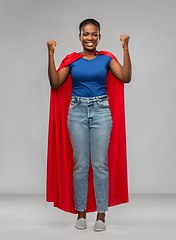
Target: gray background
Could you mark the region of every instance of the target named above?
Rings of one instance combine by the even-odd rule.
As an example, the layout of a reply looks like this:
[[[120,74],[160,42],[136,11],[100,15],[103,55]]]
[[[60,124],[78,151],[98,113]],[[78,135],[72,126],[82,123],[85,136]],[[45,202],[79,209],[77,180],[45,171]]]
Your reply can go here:
[[[53,39],[57,41],[55,56],[56,68],[60,65],[61,60],[69,53],[83,50],[78,38],[78,24],[86,18],[95,18],[100,22],[102,38],[98,46],[97,50],[106,50],[112,52],[123,65],[123,53],[119,36],[124,33],[130,36],[129,46],[132,61],[133,73],[131,83],[125,85],[125,94],[128,165],[129,193],[176,193],[176,177],[175,170],[176,166],[174,146],[175,140],[175,124],[176,120],[175,109],[175,40],[176,36],[175,27],[175,1],[144,0],[125,0],[121,1],[113,0],[93,0],[85,1],[81,0],[33,1],[19,0],[9,1],[1,1],[0,16],[1,31],[0,58],[1,67],[0,76],[0,111],[1,115],[0,134],[0,193],[45,193],[46,179],[46,166],[50,87],[47,74],[48,60],[46,41]]]

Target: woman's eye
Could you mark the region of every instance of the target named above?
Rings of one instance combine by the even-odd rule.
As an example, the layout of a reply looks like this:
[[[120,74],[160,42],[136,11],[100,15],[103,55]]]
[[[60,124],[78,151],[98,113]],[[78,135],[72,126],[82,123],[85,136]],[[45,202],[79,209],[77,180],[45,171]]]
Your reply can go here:
[[[91,34],[95,37],[97,37],[99,35],[97,34]],[[88,36],[88,34],[84,33],[83,32],[83,36]]]

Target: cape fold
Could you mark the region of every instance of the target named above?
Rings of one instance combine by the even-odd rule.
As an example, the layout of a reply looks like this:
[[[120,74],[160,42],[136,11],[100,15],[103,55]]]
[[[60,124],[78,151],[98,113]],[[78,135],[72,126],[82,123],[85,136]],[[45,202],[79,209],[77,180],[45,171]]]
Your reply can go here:
[[[50,97],[49,123],[48,132],[47,168],[46,193],[46,201],[50,202],[54,202],[54,206],[64,211],[75,214],[78,212],[75,208],[74,201],[73,174],[73,151],[67,127],[67,118],[72,88],[72,81],[70,73],[67,79],[62,86],[56,89],[51,88]],[[109,207],[129,202],[128,191],[127,163],[126,142],[125,110],[124,95],[124,83],[120,81],[108,70],[107,77],[107,92],[109,97],[109,101],[113,122],[113,126],[109,145],[108,156],[109,178]],[[96,211],[96,205],[93,178],[93,170],[90,162],[88,181],[87,207],[85,212],[92,212]],[[57,71],[83,56],[78,53],[74,52],[67,55],[62,61]],[[118,61],[112,53],[105,51],[101,51],[96,54],[102,54],[107,55]]]

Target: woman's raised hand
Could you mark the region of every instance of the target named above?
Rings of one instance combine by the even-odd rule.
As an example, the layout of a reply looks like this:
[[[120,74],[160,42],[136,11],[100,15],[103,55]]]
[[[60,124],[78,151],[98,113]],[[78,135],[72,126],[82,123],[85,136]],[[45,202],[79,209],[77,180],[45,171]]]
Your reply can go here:
[[[120,39],[122,43],[122,48],[128,48],[128,44],[130,37],[128,35],[124,34],[122,35],[120,35]]]
[[[56,42],[55,40],[51,40],[46,42],[48,47],[48,50],[49,54],[53,54],[55,52]]]

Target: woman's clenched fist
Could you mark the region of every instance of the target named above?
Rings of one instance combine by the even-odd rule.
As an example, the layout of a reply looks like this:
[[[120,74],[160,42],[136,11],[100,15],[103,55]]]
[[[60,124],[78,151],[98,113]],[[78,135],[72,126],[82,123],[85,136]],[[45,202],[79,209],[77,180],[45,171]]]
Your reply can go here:
[[[56,42],[55,40],[51,40],[46,42],[48,47],[48,50],[49,54],[53,54],[55,52]]]
[[[130,37],[128,35],[124,34],[122,35],[120,35],[120,39],[122,43],[122,47],[124,48],[128,48],[128,44]]]

